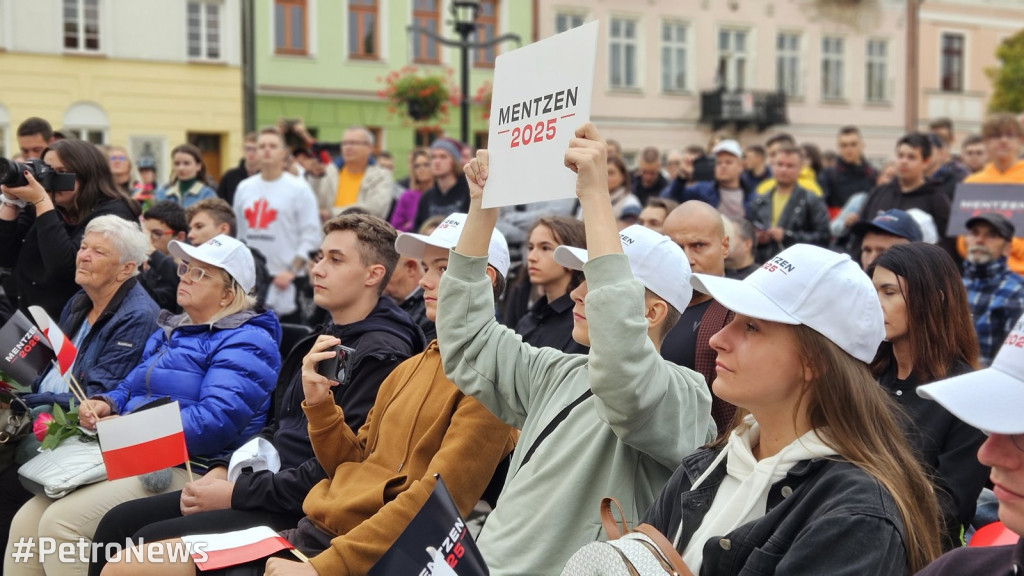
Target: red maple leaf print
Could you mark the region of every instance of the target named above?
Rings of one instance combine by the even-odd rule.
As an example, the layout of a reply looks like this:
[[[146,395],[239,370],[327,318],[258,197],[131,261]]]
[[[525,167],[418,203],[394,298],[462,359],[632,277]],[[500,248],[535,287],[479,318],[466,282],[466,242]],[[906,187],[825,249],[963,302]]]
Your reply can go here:
[[[269,208],[266,198],[261,198],[255,202],[251,208],[244,209],[244,214],[248,224],[251,229],[265,230],[268,226],[276,220],[277,211]]]

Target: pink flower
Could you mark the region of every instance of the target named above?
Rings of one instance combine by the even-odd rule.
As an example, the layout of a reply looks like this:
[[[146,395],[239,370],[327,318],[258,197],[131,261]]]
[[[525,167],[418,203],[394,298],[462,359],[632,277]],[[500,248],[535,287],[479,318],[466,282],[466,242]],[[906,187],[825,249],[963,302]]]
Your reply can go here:
[[[52,415],[44,412],[39,414],[33,424],[33,431],[36,438],[41,442],[44,440],[48,430],[49,424],[55,419]]]

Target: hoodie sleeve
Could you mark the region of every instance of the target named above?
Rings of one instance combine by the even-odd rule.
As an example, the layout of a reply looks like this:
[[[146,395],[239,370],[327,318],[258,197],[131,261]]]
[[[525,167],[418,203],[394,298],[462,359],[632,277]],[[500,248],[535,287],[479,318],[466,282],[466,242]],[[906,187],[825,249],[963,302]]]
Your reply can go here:
[[[590,385],[597,403],[598,414],[623,442],[656,459],[670,469],[674,469],[684,457],[715,437],[717,429],[711,417],[711,394],[701,374],[664,360],[648,335],[648,325],[644,315],[644,286],[633,278],[627,257],[621,254],[611,254],[594,258],[583,266],[589,289],[585,300],[591,345],[588,360]]]
[[[255,510],[274,513],[289,514],[301,514],[303,501],[310,490],[319,481],[325,479],[327,475],[314,456],[295,468],[285,469],[275,473],[266,470],[250,473],[242,473],[235,482],[231,498],[231,507],[236,510]]]
[[[445,373],[463,392],[474,397],[503,421],[518,428],[522,427],[534,401],[546,394],[546,390],[556,386],[565,379],[569,371],[582,365],[586,357],[568,355],[552,348],[535,348],[523,342],[520,336],[495,320],[493,292],[486,273],[487,261],[486,257],[470,258],[454,251],[450,253],[449,266],[441,280],[438,306],[442,311],[435,320]]]

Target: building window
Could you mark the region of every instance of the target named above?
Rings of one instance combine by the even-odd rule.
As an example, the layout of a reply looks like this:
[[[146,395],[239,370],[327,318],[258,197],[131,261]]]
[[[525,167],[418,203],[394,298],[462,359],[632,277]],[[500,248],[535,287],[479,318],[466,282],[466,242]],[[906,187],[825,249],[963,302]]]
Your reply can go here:
[[[189,1],[187,8],[188,54],[189,58],[217,60],[221,58],[220,40],[221,36],[220,23],[220,14],[221,6],[220,2],[210,1]]]
[[[99,36],[99,0],[64,0],[63,5],[64,39],[64,48],[69,50],[90,51],[99,51],[100,47]]]
[[[844,38],[826,36],[822,40],[822,98],[828,100],[842,99],[844,95]]]
[[[79,102],[70,106],[63,116],[62,126],[75,137],[96,144],[105,144],[109,126],[109,119],[104,110],[97,105],[90,102]]]
[[[955,33],[943,33],[941,37],[941,90],[949,92],[960,92],[964,91],[963,80],[964,46],[964,35]]]
[[[800,88],[800,48],[801,40],[800,35],[792,33],[779,33],[777,37],[776,68],[776,90],[783,93],[788,97],[797,97],[801,95]]]
[[[730,91],[742,91],[746,88],[748,56],[747,52],[748,44],[748,32],[744,30],[720,30],[718,38],[718,70],[717,74],[719,86]]]
[[[584,14],[557,13],[555,19],[555,33],[561,33],[580,26],[584,23]]]
[[[440,22],[440,0],[415,0],[413,10],[413,18],[415,26],[440,34],[439,28]],[[413,60],[419,63],[440,64],[440,52],[438,43],[427,35],[416,32],[413,36]]]
[[[477,17],[476,41],[482,43],[493,39],[497,36],[498,26],[498,0],[481,0]],[[494,67],[497,51],[497,46],[491,46],[487,48],[482,48],[475,51],[474,65],[480,67]]]
[[[887,89],[888,82],[887,78],[888,44],[886,40],[876,40],[867,40],[866,59],[866,100],[870,102],[885,102],[889,100]]]
[[[437,128],[420,127],[415,130],[415,141],[414,145],[417,147],[428,147],[438,138],[442,135],[441,129]]]
[[[350,58],[375,59],[379,57],[378,12],[378,4],[376,0],[349,0],[348,27],[349,38],[348,43]]]
[[[634,19],[612,18],[610,26],[610,84],[612,88],[632,88],[637,87],[637,66],[638,56],[637,23]]]
[[[680,23],[663,22],[662,28],[661,64],[662,72],[662,90],[667,92],[687,91],[687,25]]]
[[[275,54],[293,54],[304,55],[308,53],[307,38],[307,6],[306,0],[274,0]]]

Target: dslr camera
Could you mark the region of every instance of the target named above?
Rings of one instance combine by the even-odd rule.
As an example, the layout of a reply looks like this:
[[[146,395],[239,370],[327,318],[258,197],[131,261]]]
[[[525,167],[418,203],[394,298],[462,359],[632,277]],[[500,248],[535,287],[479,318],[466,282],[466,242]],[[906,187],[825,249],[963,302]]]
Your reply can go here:
[[[42,161],[38,159],[31,159],[23,163],[14,162],[8,159],[0,157],[0,184],[10,187],[19,187],[28,185],[28,181],[24,175],[26,171],[30,173],[46,191],[51,193],[74,190],[76,175],[71,173],[58,173]]]
[[[350,356],[355,353],[355,349],[344,346],[339,344],[329,349],[336,352],[335,357],[319,362],[317,366],[317,373],[341,385],[346,384],[350,366]]]

